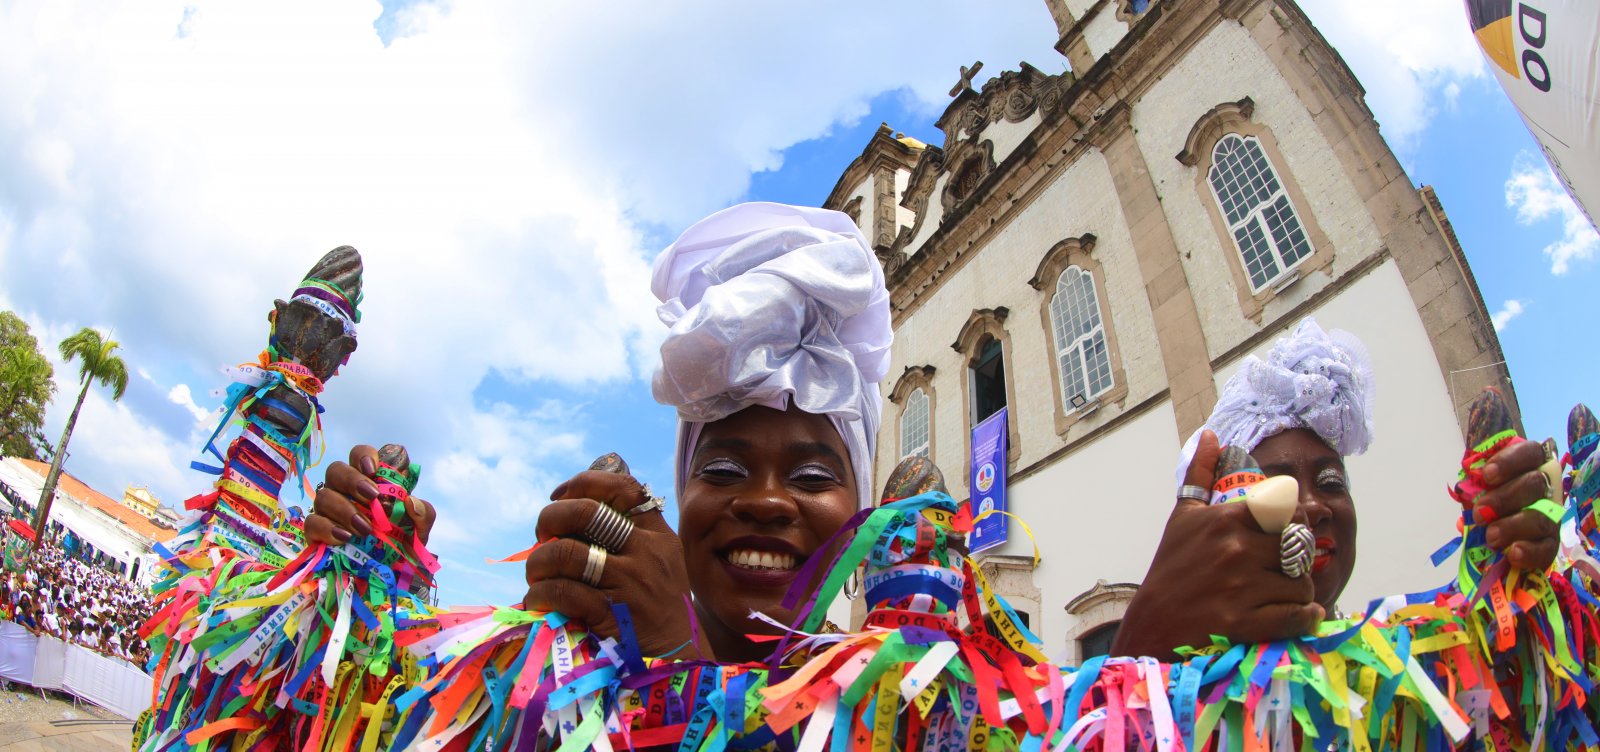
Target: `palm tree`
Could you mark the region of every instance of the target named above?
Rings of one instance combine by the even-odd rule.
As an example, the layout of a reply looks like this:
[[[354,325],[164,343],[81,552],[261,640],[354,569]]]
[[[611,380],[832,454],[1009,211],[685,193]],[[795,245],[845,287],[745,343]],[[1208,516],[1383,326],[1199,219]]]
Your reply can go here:
[[[113,388],[113,401],[120,400],[127,388],[128,374],[125,362],[113,354],[120,346],[118,342],[102,336],[98,331],[87,327],[61,341],[59,350],[67,363],[81,357],[80,375],[81,389],[60,441],[53,454],[50,469],[43,488],[35,519],[36,543],[43,538],[54,494],[66,453],[66,447],[91,383],[95,381]]]

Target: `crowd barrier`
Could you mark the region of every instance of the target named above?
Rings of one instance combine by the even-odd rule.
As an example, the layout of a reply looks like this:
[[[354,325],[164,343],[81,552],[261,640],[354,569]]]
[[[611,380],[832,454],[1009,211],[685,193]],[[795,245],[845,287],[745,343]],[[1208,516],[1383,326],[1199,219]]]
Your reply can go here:
[[[133,665],[48,636],[37,636],[14,622],[0,620],[0,678],[38,688],[64,691],[131,720],[135,718],[149,706],[152,693],[152,677]]]

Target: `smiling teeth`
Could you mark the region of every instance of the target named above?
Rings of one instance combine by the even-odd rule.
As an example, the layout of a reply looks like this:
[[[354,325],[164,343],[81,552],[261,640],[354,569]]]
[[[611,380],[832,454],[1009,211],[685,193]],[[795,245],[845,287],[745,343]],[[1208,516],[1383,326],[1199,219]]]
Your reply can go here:
[[[747,569],[768,570],[789,570],[795,567],[795,557],[788,554],[746,550],[738,550],[727,553],[727,560],[736,566]]]

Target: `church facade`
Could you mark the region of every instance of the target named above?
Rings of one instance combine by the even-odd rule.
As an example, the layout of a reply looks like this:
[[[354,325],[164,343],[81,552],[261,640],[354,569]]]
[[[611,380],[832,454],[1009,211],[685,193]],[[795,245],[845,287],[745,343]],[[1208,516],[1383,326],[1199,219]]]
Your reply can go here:
[[[956,498],[967,498],[973,428],[1004,407],[1009,521],[1006,543],[978,554],[988,580],[1011,600],[1053,655],[1076,660],[1104,649],[1152,554],[1174,501],[1176,459],[1182,442],[1203,423],[1222,385],[1247,354],[1260,354],[1305,315],[1363,338],[1378,376],[1376,441],[1369,454],[1349,460],[1355,499],[1363,512],[1359,563],[1343,606],[1360,607],[1368,598],[1436,586],[1453,570],[1432,568],[1426,557],[1454,533],[1454,504],[1441,492],[1460,456],[1466,404],[1483,385],[1511,387],[1489,315],[1436,193],[1412,183],[1383,139],[1353,74],[1292,0],[1045,0],[1072,72],[1052,76],[1023,63],[974,89],[967,69],[938,125],[945,142],[930,146],[881,128],[841,177],[825,205],[855,217],[885,267],[897,330],[876,471],[881,480],[903,455],[923,453],[945,470]]]

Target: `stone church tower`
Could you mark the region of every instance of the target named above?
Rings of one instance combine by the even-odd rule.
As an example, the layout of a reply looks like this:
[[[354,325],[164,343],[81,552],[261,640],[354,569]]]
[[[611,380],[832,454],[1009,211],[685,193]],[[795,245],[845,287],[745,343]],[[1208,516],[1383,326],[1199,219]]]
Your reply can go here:
[[[1174,469],[1181,444],[1205,419],[1223,384],[1246,354],[1261,353],[1305,315],[1363,338],[1378,375],[1375,445],[1348,463],[1362,517],[1359,564],[1345,603],[1435,586],[1447,578],[1426,556],[1454,533],[1455,511],[1441,490],[1460,457],[1465,405],[1483,385],[1509,386],[1499,343],[1461,249],[1433,189],[1413,185],[1386,144],[1351,71],[1292,0],[1045,0],[1072,72],[1051,76],[1024,63],[974,88],[967,68],[938,124],[946,138],[935,147],[880,129],[841,177],[825,205],[851,214],[874,245],[888,275],[896,334],[877,468],[881,479],[903,454],[924,453],[946,470],[958,497],[964,497],[973,425],[1002,406],[1008,407],[1009,509],[1030,525],[1041,554],[1038,566],[1023,526],[1010,522],[1008,543],[980,555],[988,578],[1022,611],[1053,656],[1082,657],[1106,646],[1135,583],[1141,579],[1174,501]]]

